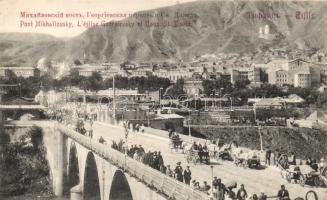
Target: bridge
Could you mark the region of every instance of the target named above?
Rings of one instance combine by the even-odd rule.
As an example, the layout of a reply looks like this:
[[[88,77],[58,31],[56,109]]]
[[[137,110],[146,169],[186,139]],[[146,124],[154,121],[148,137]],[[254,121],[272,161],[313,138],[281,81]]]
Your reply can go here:
[[[97,121],[94,125],[94,135],[93,140],[74,131],[65,125],[47,121],[31,121],[29,122],[15,122],[4,126],[23,127],[32,126],[36,125],[42,128],[44,133],[44,143],[47,148],[47,157],[51,171],[55,195],[60,196],[70,190],[72,200],[89,199],[109,200],[128,199],[174,199],[208,199],[207,195],[201,192],[192,190],[190,187],[167,176],[141,163],[130,158],[106,145],[100,144],[98,140],[100,136],[104,137],[109,145],[112,140],[117,141],[124,137],[124,127],[111,125]],[[320,199],[327,200],[327,196],[323,188],[314,188],[307,186],[303,187],[298,184],[292,184],[281,178],[279,170],[275,167],[269,167],[263,170],[254,170],[237,167],[228,161],[220,161],[218,162],[213,162],[213,174],[221,178],[225,183],[234,180],[240,184],[244,184],[249,194],[258,193],[262,190],[270,196],[276,195],[280,185],[285,184],[290,193],[291,198],[302,197],[310,190],[316,191]],[[167,134],[162,131],[153,129],[146,129],[144,133],[129,133],[129,140],[134,144],[142,144],[146,150],[150,149],[162,152],[165,163],[175,167],[176,161],[181,161],[184,168],[187,164],[183,154],[172,152],[168,147],[168,141]],[[192,174],[192,178],[201,181],[210,181],[211,177],[210,165],[191,165]],[[187,140],[187,136],[183,139]]]
[[[104,145],[71,129],[64,125],[54,122],[30,121],[32,122],[16,122],[4,125],[8,127],[28,127],[37,126],[42,128],[44,133],[44,143],[47,148],[47,156],[50,168],[54,192],[55,196],[61,196],[70,189],[71,200],[78,200],[87,199],[102,200],[106,199],[115,200],[134,200],[155,199],[198,200],[207,199],[207,195],[198,191],[194,191],[188,186],[168,176],[111,148],[110,145]]]

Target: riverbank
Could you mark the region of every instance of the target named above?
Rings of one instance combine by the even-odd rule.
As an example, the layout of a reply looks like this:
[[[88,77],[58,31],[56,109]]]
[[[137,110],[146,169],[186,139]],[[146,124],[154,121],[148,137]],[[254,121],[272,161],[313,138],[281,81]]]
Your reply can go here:
[[[43,144],[43,134],[40,128],[33,127],[26,132],[26,133],[19,136],[18,140],[14,141],[10,141],[10,137],[6,133],[2,132],[0,134],[2,139],[6,138],[6,140],[2,140],[0,151],[0,191],[1,199],[19,199],[22,194],[22,199],[27,199],[29,195],[34,199],[39,196],[48,198],[52,196],[52,185],[50,179],[50,172],[46,156],[46,150]]]

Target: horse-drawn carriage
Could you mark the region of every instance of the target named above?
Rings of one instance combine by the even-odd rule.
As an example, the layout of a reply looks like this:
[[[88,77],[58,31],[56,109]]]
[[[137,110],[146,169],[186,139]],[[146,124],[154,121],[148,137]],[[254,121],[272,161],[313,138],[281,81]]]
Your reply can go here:
[[[178,151],[178,149],[184,149],[183,146],[183,140],[178,136],[180,135],[174,134],[176,135],[172,135],[170,138],[170,142],[169,145],[172,152],[173,148],[175,151]]]
[[[278,160],[278,165],[281,170],[281,177],[285,179],[290,183],[297,183],[303,186],[307,184],[314,185],[312,186],[320,187],[324,185],[324,181],[322,175],[318,172],[311,168],[311,166],[307,165],[289,165],[288,163],[288,159],[287,155],[282,154]]]
[[[210,162],[209,152],[207,151],[200,151],[196,150],[191,149],[187,150],[185,154],[187,162],[190,163],[196,164],[199,163],[204,163],[209,164]]]
[[[249,168],[254,169],[252,168],[258,169],[261,165],[260,157],[257,151],[251,151],[247,150],[247,151],[240,149],[236,149],[233,155],[233,159],[236,166],[240,166],[245,168]]]

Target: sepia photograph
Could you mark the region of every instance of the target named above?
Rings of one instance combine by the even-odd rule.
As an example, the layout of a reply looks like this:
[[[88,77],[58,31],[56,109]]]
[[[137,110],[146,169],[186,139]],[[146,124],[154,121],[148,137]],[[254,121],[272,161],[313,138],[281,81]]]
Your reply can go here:
[[[327,200],[327,1],[311,0],[98,0],[0,0],[0,200]]]

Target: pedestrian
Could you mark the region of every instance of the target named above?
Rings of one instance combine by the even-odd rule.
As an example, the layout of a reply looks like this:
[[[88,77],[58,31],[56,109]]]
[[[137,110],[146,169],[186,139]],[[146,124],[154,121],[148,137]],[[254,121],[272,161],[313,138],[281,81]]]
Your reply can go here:
[[[196,180],[194,178],[191,183],[192,190],[193,189],[195,189],[196,184]]]
[[[163,165],[160,166],[160,171],[164,174],[166,174],[166,167]]]
[[[294,152],[291,152],[291,156],[289,164],[292,165],[296,165],[296,157]]]
[[[212,182],[213,187],[216,188],[217,188],[218,184],[218,180],[216,176],[215,176]]]
[[[174,171],[175,173],[175,177],[178,181],[183,182],[183,168],[181,166],[181,162],[177,162],[177,165]]]
[[[241,184],[241,187],[238,191],[236,196],[238,200],[246,200],[247,196],[248,198],[247,192],[244,187],[244,184]]]
[[[209,191],[211,187],[208,185],[206,181],[204,181],[203,184],[202,188],[201,186],[201,191],[203,191],[207,193],[209,192],[207,191]]]
[[[266,196],[264,190],[261,190],[260,194],[258,198],[260,200],[267,200],[267,194]]]
[[[159,151],[157,156],[158,164],[158,165],[159,170],[161,166],[164,166],[164,161],[160,151]]]
[[[270,166],[271,154],[271,150],[268,148],[266,152],[266,165]]]
[[[279,199],[280,200],[289,200],[290,198],[288,190],[286,190],[284,185],[281,185],[281,188],[278,192],[277,196]]]
[[[166,175],[168,175],[170,177],[174,177],[174,173],[170,167],[170,165],[167,165],[166,168]]]
[[[192,149],[196,151],[198,150],[198,146],[195,141],[192,146]]]
[[[227,190],[225,186],[222,182],[220,178],[218,179],[217,180],[217,188],[218,196],[218,200],[224,200],[225,198],[225,194]]]
[[[258,200],[258,196],[255,194],[253,194],[251,198],[253,200]]]
[[[188,165],[184,171],[184,180],[185,184],[190,185],[190,180],[191,182],[192,176],[191,171],[189,166]]]

